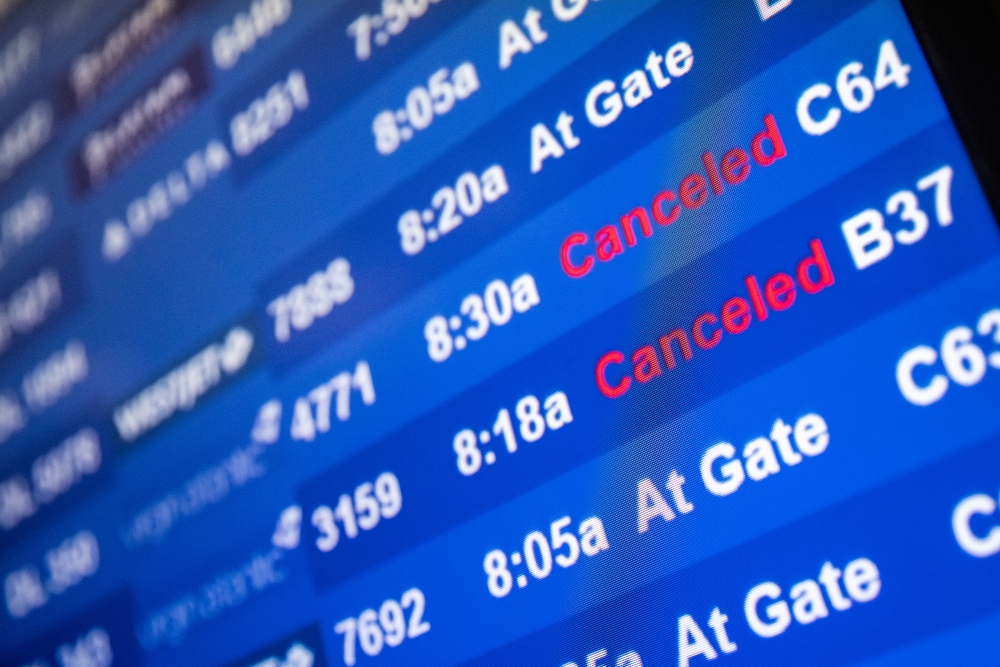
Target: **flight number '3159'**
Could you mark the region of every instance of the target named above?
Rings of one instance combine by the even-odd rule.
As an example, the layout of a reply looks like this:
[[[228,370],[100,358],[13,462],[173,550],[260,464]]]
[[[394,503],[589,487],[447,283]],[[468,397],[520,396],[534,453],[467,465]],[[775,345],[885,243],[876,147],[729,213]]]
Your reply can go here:
[[[316,547],[323,552],[331,552],[338,544],[341,536],[336,521],[342,522],[344,532],[350,540],[358,536],[358,528],[367,531],[376,527],[382,518],[387,520],[397,516],[402,508],[402,495],[398,478],[391,472],[383,472],[374,481],[361,483],[355,490],[353,499],[346,493],[341,495],[335,508],[331,509],[328,505],[321,505],[314,510],[311,517],[311,521],[321,534],[316,540]]]

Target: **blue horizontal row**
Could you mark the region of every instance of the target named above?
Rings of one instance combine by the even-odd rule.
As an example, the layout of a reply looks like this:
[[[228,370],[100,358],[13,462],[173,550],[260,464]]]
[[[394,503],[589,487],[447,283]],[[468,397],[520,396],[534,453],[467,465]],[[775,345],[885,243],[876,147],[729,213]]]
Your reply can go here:
[[[472,661],[464,665],[507,665],[529,656],[534,664],[559,666],[569,664],[641,664],[619,658],[636,653],[644,664],[700,665],[719,658],[720,664],[751,665],[807,663],[828,666],[852,664],[996,612],[1000,556],[977,559],[961,549],[952,530],[952,515],[959,502],[975,491],[994,495],[1000,473],[998,442],[993,439],[820,511],[655,582],[627,593]],[[985,519],[981,531],[990,529]]]
[[[992,228],[976,224],[975,199],[962,193],[974,185],[969,172],[956,176],[954,198],[962,226],[932,228],[923,241],[892,256],[882,265],[861,272],[855,267],[837,221],[815,216],[847,192],[888,192],[887,182],[905,182],[916,160],[928,164],[947,163],[948,157],[932,148],[946,143],[939,130],[929,131],[746,233],[527,356],[300,488],[300,499],[307,516],[321,505],[335,507],[341,495],[389,470],[399,479],[405,500],[404,509],[378,529],[329,552],[310,550],[314,581],[321,592],[375,566],[607,450],[718,396],[981,262],[996,255],[998,248]],[[507,408],[514,428],[520,428],[516,405],[525,396],[537,397],[535,412],[546,414],[544,401],[558,392],[565,394],[574,420],[559,428],[548,427],[535,443],[531,424],[515,436],[514,453],[494,427],[500,409]],[[752,315],[746,276],[754,276],[760,286],[775,274],[793,275],[791,304]],[[723,309],[731,298],[743,299],[747,313],[727,329]],[[494,453],[496,464],[478,463],[477,454],[457,455],[471,447]],[[460,431],[471,427],[479,444],[458,444]],[[622,350],[614,364],[607,364],[608,350]],[[561,421],[554,398],[550,423]],[[310,540],[319,536],[313,528],[305,528]],[[609,391],[608,383],[616,384],[621,393]]]
[[[832,7],[800,7],[793,27],[782,25],[780,39],[775,39],[748,2],[736,16],[723,4],[669,3],[652,8],[560,72],[414,176],[351,219],[259,287],[259,317],[269,345],[269,362],[280,370],[302,360],[375,317],[488,245],[779,60],[857,9],[863,3],[847,3]],[[589,126],[583,104],[594,84],[604,77],[621,78],[644,64],[650,51],[665,51],[683,41],[694,51],[690,70],[607,127]],[[351,295],[304,326],[281,326],[275,301],[340,257],[348,261],[353,285]],[[574,117],[573,136],[581,143],[560,159],[550,159],[538,173],[532,171],[532,128],[540,123],[554,126],[562,110]],[[431,235],[440,234],[440,241],[418,249],[407,241],[402,216],[410,208],[423,215],[421,225],[440,218]],[[468,194],[452,206],[435,198],[442,187],[457,184],[465,172],[485,180],[463,187],[483,188],[482,202]],[[491,202],[484,172],[498,164],[505,175],[506,187]],[[322,102],[311,103],[305,114],[320,113]],[[740,38],[727,39],[719,34],[720,26]],[[292,121],[287,134],[292,138],[298,130]],[[288,71],[276,76],[275,81],[288,77]],[[461,210],[469,219],[462,223]]]
[[[580,304],[556,298],[586,292],[579,284],[625,296],[644,286],[642,278],[615,292],[600,283],[628,260],[612,253],[608,263],[597,263],[591,273],[579,279],[564,274],[558,243],[523,253],[519,261],[536,277],[543,274],[532,266],[545,266],[545,279],[538,278],[540,302],[530,306],[545,324],[545,332],[535,332],[528,343],[529,348],[541,340],[545,346],[485,382],[467,390],[452,401],[302,487],[299,495],[304,513],[301,550],[311,550],[289,557],[288,573],[300,595],[310,587],[303,577],[313,580],[320,591],[331,590],[324,599],[322,630],[326,637],[327,655],[332,661],[338,656],[343,636],[330,637],[333,625],[365,608],[391,598],[413,609],[416,597],[404,598],[415,586],[428,596],[427,618],[435,630],[442,627],[431,612],[442,596],[419,581],[401,582],[377,600],[355,600],[352,592],[362,585],[346,580],[359,575],[374,591],[372,567],[380,572],[393,567],[394,559],[408,559],[406,551],[432,541],[503,505],[630,439],[692,410],[748,381],[822,345],[875,316],[949,280],[967,268],[994,257],[997,247],[989,216],[976,189],[975,180],[948,124],[942,122],[857,172],[834,182],[752,231],[736,237],[666,280],[657,283],[593,321],[552,340],[558,328],[551,324],[563,313],[570,314]],[[857,250],[847,245],[839,224],[868,205],[883,211],[887,197],[903,189],[910,189],[931,221],[925,237],[912,247],[900,241],[887,260],[859,271]],[[709,219],[706,229],[715,232],[726,225],[733,211],[750,199],[767,202],[757,208],[776,206],[766,190],[745,195],[739,188],[757,188],[782,181],[764,170],[763,163],[780,152],[764,114],[756,113],[741,119],[737,142],[754,161],[746,184],[733,184],[725,161],[730,142],[713,148],[716,167],[727,180],[718,186],[733,197],[717,209],[720,219]],[[393,355],[373,348],[370,358],[380,401],[372,410],[384,433],[411,416],[407,408],[388,419],[386,410],[396,412],[400,402],[384,399],[405,394],[399,387],[409,382],[420,388],[422,378],[435,376],[442,367],[424,356],[427,344],[424,322],[437,311],[429,309],[415,327],[408,318],[405,350],[416,349],[422,356],[399,368],[375,360],[392,359]],[[904,32],[891,34],[905,60],[916,64],[910,89],[891,87],[879,95],[871,114],[880,113],[895,94],[909,95],[927,105],[917,107],[928,112],[919,122],[907,117],[881,138],[888,146],[913,133],[939,111],[931,101],[929,74],[916,59],[920,56]],[[864,151],[843,141],[839,152],[798,151],[807,146],[793,115],[795,96],[776,102],[775,117],[789,153],[775,162],[774,173],[780,173],[782,162],[799,170],[798,156],[810,152],[816,159],[841,160],[859,159]],[[125,569],[115,566],[134,561],[121,551],[115,518],[101,518],[101,544],[109,550],[98,586],[80,590],[83,596],[129,584]],[[614,215],[606,219],[571,220],[566,231],[577,230],[595,239],[601,226],[613,226],[626,255],[635,257],[631,266],[648,267],[653,274],[662,257],[632,247],[625,224]],[[681,198],[685,193],[682,174],[703,173],[702,190],[709,199],[717,195],[711,164],[701,152],[708,147],[693,139],[688,163],[666,170],[665,183]],[[385,241],[395,253],[393,261],[414,259],[403,254],[396,226],[399,215],[409,207],[431,202],[434,187],[456,183],[457,166],[448,179],[424,188],[419,199],[386,205]],[[932,189],[917,186],[918,181],[948,165],[952,169],[954,224],[946,224]],[[325,367],[290,373],[280,392],[284,405],[281,436],[286,439],[297,398],[308,392],[309,375],[325,373]],[[523,170],[530,168],[527,137],[517,166],[522,180],[518,183],[516,170],[504,167],[509,192],[485,206],[477,217],[486,222],[491,206],[503,207],[512,202],[515,194],[532,190]],[[481,550],[474,565],[479,593],[486,595],[481,562],[488,548],[503,548],[512,559],[510,549],[521,544],[524,533],[506,535],[487,546],[482,539],[473,546]],[[596,131],[583,126],[581,145],[559,158],[546,160],[541,173],[561,173],[582,150],[598,144]],[[872,69],[877,46],[887,34],[880,28],[872,35],[856,34],[867,50],[838,53],[837,63],[859,56]],[[630,123],[662,99],[658,90],[641,108],[625,110],[622,119],[602,132],[620,129],[628,143],[636,133]],[[431,266],[428,276],[437,276],[435,283],[416,281],[413,288],[435,284],[459,272],[450,271],[484,247],[472,244],[439,270]],[[269,298],[305,282],[316,270],[326,270],[334,254],[313,266],[303,261],[299,277],[262,296],[265,308]],[[191,541],[205,525],[217,525],[215,518],[207,524],[199,522],[181,536],[182,543],[163,546],[163,556],[196,551]],[[248,495],[244,495],[227,506],[216,518],[262,514]],[[585,533],[597,549],[592,558],[602,558],[599,536],[581,523],[588,516],[573,513],[571,529],[582,543]],[[500,216],[489,224],[497,230],[490,243],[542,209],[515,216]],[[705,59],[694,39],[695,69],[665,89],[671,96],[694,79]],[[829,180],[827,171],[820,178],[796,180],[795,195],[782,195],[794,201]],[[488,338],[482,349],[496,352],[496,361],[523,356],[524,351],[508,341],[490,349]],[[179,571],[192,572],[197,566],[179,564],[162,572],[171,589],[182,577]],[[278,470],[287,486],[297,485],[311,470],[300,466],[294,471]],[[573,248],[573,263],[588,255],[602,261],[600,246],[580,245]],[[623,525],[630,522],[605,522],[612,549],[617,548]],[[464,230],[481,222],[473,218],[438,244],[458,242]],[[283,442],[281,447],[299,447],[302,452],[279,460],[300,462],[310,449],[300,443]],[[770,144],[762,158],[755,153],[755,136],[764,131]],[[271,335],[273,323],[269,316],[254,334],[258,342]],[[483,650],[466,646],[446,659],[453,662]],[[240,548],[252,541],[244,531],[226,535]],[[639,245],[644,242],[645,232],[638,217],[630,228]],[[361,274],[354,271],[354,303],[362,303]],[[147,598],[136,616],[138,627],[148,619],[151,603]],[[488,160],[470,170],[485,183],[485,174],[494,163]],[[340,543],[325,552],[318,549],[317,542],[333,543],[330,516]],[[218,562],[219,544],[205,546],[205,561]],[[554,514],[535,523],[547,536],[550,525],[561,517]],[[637,149],[646,138],[619,154],[609,148],[610,163]],[[697,466],[683,469],[688,485],[698,482]],[[501,274],[513,290],[522,270]],[[332,318],[347,313],[352,300],[334,306]],[[315,459],[319,468],[338,456],[325,451]],[[670,497],[670,489],[662,484],[669,478],[665,469],[657,482],[664,497]],[[358,609],[333,601],[340,589],[348,590],[346,599]],[[342,507],[350,507],[357,537],[353,537]],[[217,403],[200,409],[199,419],[211,419]],[[558,106],[553,104],[552,119],[535,119],[548,124],[554,134]],[[887,213],[884,220],[895,232],[903,223]],[[425,397],[415,402],[415,411],[440,399]],[[155,660],[170,661],[171,648],[163,647]],[[374,312],[353,322],[350,327],[373,322]],[[790,425],[796,424],[801,411],[782,415]],[[89,507],[96,510],[110,507],[107,497]],[[455,287],[460,290],[482,290],[486,283]],[[586,111],[576,110],[577,128],[585,121]],[[352,269],[365,268],[365,260],[351,260]],[[365,526],[375,520],[374,510],[382,518],[369,532]],[[705,501],[693,495],[687,497],[700,509]],[[391,271],[381,264],[374,271],[383,277]],[[593,177],[600,169],[580,174],[583,182]],[[419,257],[429,258],[437,246],[429,246]],[[845,115],[844,124],[868,117]],[[232,657],[233,648],[220,649],[219,656]],[[316,345],[328,347],[339,332]],[[762,433],[770,427],[772,415],[759,427]],[[266,547],[268,534],[260,533],[258,543]],[[16,566],[20,566],[25,550],[18,548]],[[396,312],[387,301],[381,315]],[[458,346],[459,332],[451,331],[449,338]],[[672,510],[683,520],[683,503]],[[352,449],[367,443],[351,437]],[[167,597],[175,594],[162,588],[155,595]],[[311,574],[306,572],[301,556],[309,559]],[[453,493],[441,504],[442,488]],[[255,516],[252,524],[274,523]],[[527,119],[520,134],[530,137]],[[153,582],[142,583],[146,591],[157,588]],[[489,640],[513,637],[506,631]],[[584,74],[580,74],[580,92],[593,83],[582,84]],[[446,304],[433,304],[449,316]],[[575,659],[583,665],[590,651]],[[216,659],[206,654],[199,659],[207,663]],[[512,597],[517,596],[520,583],[515,581]],[[890,390],[894,401],[901,400],[895,389]],[[935,345],[938,339],[914,341]],[[889,114],[880,116],[881,122],[895,118]],[[852,209],[841,215],[848,199]],[[927,379],[916,369],[918,383]],[[502,411],[505,407],[509,423],[506,427]],[[280,487],[282,482],[275,480],[268,488]],[[355,370],[354,359],[344,369]],[[649,209],[651,216],[666,209]],[[415,646],[421,643],[419,635],[412,638]],[[729,238],[733,234],[719,233],[718,238]],[[532,619],[533,628],[545,621]],[[223,621],[214,627],[226,627],[230,621]],[[835,67],[823,76],[834,77]],[[665,50],[675,40],[657,47]],[[956,323],[947,323],[937,335]],[[468,567],[464,560],[455,571]],[[441,636],[432,631],[425,639]],[[129,480],[130,489],[141,482]],[[291,651],[294,641],[281,650]],[[650,206],[640,199],[634,205]],[[726,609],[731,619],[739,615]],[[835,563],[843,568],[849,560]],[[708,313],[715,320],[701,319]],[[542,428],[545,434],[533,440]],[[725,653],[718,642],[715,650]],[[754,179],[767,173],[762,182]],[[793,288],[795,303],[789,301]],[[953,259],[964,254],[963,262]],[[969,312],[970,319],[981,313]],[[329,364],[330,354],[321,361]],[[325,506],[329,513],[316,511]],[[449,307],[458,308],[458,299]],[[294,613],[311,615],[309,610]],[[696,619],[705,628],[705,619]],[[131,496],[141,496],[132,488]]]
[[[707,249],[732,236],[734,229],[746,228],[764,217],[761,213],[801,197],[802,192],[809,192],[882,146],[870,146],[867,151],[854,150],[849,157],[808,149],[814,138],[804,136],[789,111],[799,86],[794,81],[790,82],[787,103],[777,105],[778,115],[776,116],[789,155],[766,169],[755,167],[756,171],[739,188],[753,188],[741,191],[734,188],[727,195],[734,199],[717,199],[700,211],[701,217],[694,217],[681,229],[683,222],[667,230],[668,236],[661,236],[658,230],[652,244],[639,245],[623,256],[597,267],[582,280],[572,279],[559,267],[558,238],[567,232],[545,232],[544,238],[555,236],[556,242],[542,247],[542,262],[527,254],[506,255],[513,250],[508,243],[500,256],[479,263],[484,265],[483,271],[490,271],[487,264],[509,265],[514,262],[519,270],[504,278],[512,282],[525,268],[537,277],[542,301],[525,314],[525,325],[517,325],[523,330],[526,325],[531,332],[530,342],[522,338],[519,344],[508,333],[497,332],[478,344],[484,347],[473,357],[452,360],[441,366],[427,357],[427,343],[423,336],[424,323],[436,310],[447,306],[448,297],[423,298],[405,319],[406,325],[397,327],[403,335],[398,344],[373,348],[370,345],[361,345],[362,357],[369,360],[380,400],[370,407],[362,407],[359,400],[350,423],[335,424],[330,433],[318,435],[315,446],[287,440],[297,396],[305,395],[317,383],[310,378],[323,375],[329,359],[308,372],[289,376],[289,384],[279,392],[285,405],[282,418],[282,453],[278,460],[286,461],[285,466],[274,471],[279,476],[269,479],[266,487],[275,489],[280,496],[288,491],[280,491],[300,484],[302,479],[323,462],[337,459],[344,452],[364,445],[370,436],[364,434],[391,431],[393,426],[419,415],[423,405],[432,405],[441,400],[430,394],[400,403],[400,397],[406,397],[406,385],[394,379],[407,376],[413,386],[431,387],[440,385],[438,377],[452,377],[455,363],[463,374],[473,363],[478,369],[475,375],[485,377],[489,368],[503,367],[506,359],[516,359],[525,352],[522,346],[543,344],[559,332],[570,330],[566,323],[585,321],[588,312],[597,312],[646,283],[649,275],[655,275],[655,271],[644,272],[642,266],[661,267],[683,264],[683,254],[670,249],[672,244],[663,245],[663,240],[684,239],[689,234],[703,239],[700,243]],[[451,422],[434,431],[434,445],[441,454],[441,471],[444,471],[458,480],[454,484],[468,482],[475,488],[475,480],[464,480],[457,467],[453,440],[461,429],[490,430],[498,418],[498,410],[507,407],[515,428],[518,424],[516,405],[524,397],[532,394],[542,403],[557,391],[564,390],[577,420],[591,418],[592,406],[601,405],[601,401],[615,405],[600,393],[593,380],[596,362],[611,349],[629,354],[629,364],[609,367],[607,376],[617,383],[622,376],[612,376],[629,369],[632,354],[651,342],[655,348],[659,337],[679,327],[686,329],[690,346],[697,346],[691,330],[692,322],[705,312],[713,311],[721,319],[723,306],[730,298],[741,294],[748,302],[752,300],[745,282],[746,272],[754,272],[763,291],[769,278],[779,270],[795,276],[798,267],[808,257],[816,257],[808,242],[817,234],[831,263],[831,270],[840,282],[811,296],[800,289],[800,302],[789,312],[772,311],[768,321],[753,324],[746,333],[728,337],[719,351],[693,347],[693,361],[681,363],[675,370],[665,369],[668,364],[661,351],[658,359],[665,373],[651,385],[636,380],[627,395],[617,400],[623,406],[630,406],[623,414],[636,413],[640,416],[636,424],[655,423],[660,417],[645,407],[652,398],[648,393],[660,385],[688,374],[690,379],[683,382],[695,382],[700,371],[688,371],[688,367],[713,367],[713,373],[721,374],[731,359],[725,354],[715,363],[712,356],[730,348],[730,344],[752,338],[756,341],[770,337],[765,333],[770,327],[789,321],[785,317],[795,317],[795,313],[810,303],[809,299],[823,299],[843,286],[843,267],[856,272],[846,251],[838,223],[866,206],[879,205],[886,197],[900,187],[914,188],[917,180],[946,164],[953,165],[955,219],[959,222],[946,228],[937,223],[929,230],[926,240],[911,248],[902,247],[883,265],[868,268],[861,278],[877,280],[884,267],[897,266],[901,260],[910,267],[915,266],[918,258],[933,252],[927,245],[949,238],[952,233],[958,232],[955,243],[962,243],[973,227],[968,226],[984,219],[985,208],[974,186],[971,172],[955,142],[953,134],[945,123],[914,140],[894,156],[900,163],[889,165],[890,157],[858,172],[858,174],[828,187],[814,198],[785,213],[773,229],[792,229],[801,225],[795,222],[802,219],[816,219],[816,211],[832,211],[818,223],[814,234],[790,235],[785,240],[785,245],[760,252],[752,247],[744,254],[738,250],[738,242],[721,251],[714,258],[679,276],[680,285],[698,282],[698,276],[730,262],[725,270],[731,281],[714,283],[717,290],[704,303],[688,304],[678,291],[662,285],[635,301],[632,306],[623,306],[614,317],[620,320],[628,307],[646,313],[658,298],[684,305],[691,310],[681,309],[676,323],[660,328],[660,324],[652,322],[644,331],[637,331],[634,337],[614,337],[614,328],[608,328],[608,338],[602,338],[595,332],[592,341],[585,343],[578,357],[580,365],[571,373],[557,368],[552,374],[557,378],[568,377],[573,387],[582,387],[586,414],[581,417],[577,407],[576,389],[565,389],[548,380],[546,386],[536,389],[527,378],[536,376],[537,368],[550,368],[554,362],[537,363],[516,380],[517,386],[524,386],[523,392],[508,392],[496,389],[496,394],[483,399],[480,415],[473,418],[446,417],[444,421]],[[276,512],[270,503],[245,507],[245,500],[234,499],[218,510],[207,510],[204,515],[188,524],[187,530],[169,537],[170,542],[164,546],[149,545],[146,549],[158,552],[143,563],[140,571],[157,572],[158,576],[174,583],[168,589],[224,560],[217,546],[211,553],[199,548],[196,562],[187,557],[192,555],[191,540],[197,541],[197,535],[209,526],[232,533],[234,511],[240,517],[239,525],[250,526],[249,515],[254,515],[252,525],[270,527],[276,517],[267,513]],[[929,103],[931,111],[937,108],[928,99],[928,89],[923,86],[923,74],[919,85],[916,71],[912,75],[909,85],[899,91],[894,87],[887,91],[886,103],[870,112],[873,115],[848,119],[862,124],[842,128],[837,131],[865,134],[868,122],[876,122],[878,127],[892,119],[891,131],[881,132],[882,141],[891,145],[894,138],[912,134],[914,127],[926,126],[928,114],[904,113],[898,107],[903,98],[895,98],[890,96],[919,94],[914,100],[918,108]],[[138,462],[131,462],[126,468],[130,474],[116,481],[116,490],[130,500],[128,515],[144,509],[159,498],[161,494],[144,482]],[[738,143],[742,135],[748,151],[752,151],[751,137],[766,128],[755,113],[755,118],[744,118],[733,111],[711,114],[707,120],[685,128],[685,133],[673,139],[677,144],[690,141],[686,133],[702,131],[699,128],[721,118],[748,128],[742,133],[741,128],[729,131]],[[330,506],[333,512],[342,493],[353,494],[364,482],[375,482],[386,468],[375,468],[356,479],[347,479],[344,484],[324,492],[325,496],[307,508],[310,512],[321,504]],[[159,440],[169,440],[170,450],[180,455],[184,451],[187,460],[195,461],[196,451],[219,451],[219,444],[198,444],[202,438],[191,432],[196,440],[188,443],[190,436],[179,440],[169,428]],[[745,367],[746,374],[733,380],[734,385],[796,350],[779,351],[773,359],[769,355],[748,355],[752,363]],[[109,550],[121,550],[119,533],[130,525],[131,516],[123,516],[117,521],[108,518],[108,540],[100,540]],[[830,60],[837,64],[845,56],[840,33],[850,25],[824,40],[823,50],[831,53]],[[212,425],[212,410],[207,406],[203,410],[198,403],[196,415],[184,420],[193,424],[202,424],[209,432],[219,432],[218,424]],[[975,240],[969,241],[984,257],[989,256],[992,246],[988,231],[975,232]],[[894,289],[889,291],[888,303],[911,294],[907,290],[918,285],[912,283],[909,288],[905,280],[889,280]],[[513,488],[528,488],[544,480],[547,473],[538,466],[527,473],[526,486]],[[123,574],[109,571],[99,587],[106,590],[122,584]],[[567,231],[583,228],[591,230],[601,224],[597,219],[592,228],[571,217],[559,224]],[[628,211],[628,207],[644,200],[626,193],[620,197],[625,204],[611,204],[612,210]],[[712,221],[726,211],[739,210],[742,214],[725,218],[731,221],[729,228],[721,228]],[[337,371],[353,367],[358,357],[351,354],[348,365],[336,358],[344,356],[343,352],[331,355]],[[878,42],[853,29],[852,37],[874,54],[872,45]],[[494,452],[500,465],[488,467],[480,475],[495,474],[505,462],[503,449]],[[905,33],[897,38],[898,48],[912,61],[915,50],[906,46]],[[921,206],[927,211],[933,211],[933,194],[930,192],[920,192]],[[475,280],[468,285],[454,284],[448,289],[460,295],[471,288],[483,289]],[[870,300],[865,305],[873,310],[851,314],[860,321],[883,306]],[[629,160],[628,169],[641,169],[648,160],[655,160],[655,155],[643,155],[642,160]],[[701,400],[695,391],[675,409],[681,411]],[[579,422],[566,425],[563,430],[550,429],[547,438],[570,433]],[[554,343],[540,357],[561,355],[564,359],[567,353]],[[561,346],[573,352],[578,342],[569,334],[564,338]],[[692,167],[671,168],[668,184]],[[453,522],[463,520],[461,515],[458,518],[442,513],[442,525],[455,525]],[[601,184],[614,188],[622,173],[613,174]],[[673,354],[680,360],[685,354],[678,341],[673,343]],[[171,593],[166,589],[157,590],[155,597],[167,602]],[[721,158],[731,141],[721,140],[716,156]],[[699,155],[693,151],[687,156],[696,165],[704,169]],[[601,443],[590,455],[584,450],[579,460],[603,451]],[[182,476],[170,486],[180,487],[189,475],[178,473]],[[747,238],[757,238],[756,244],[766,245],[761,232]],[[633,190],[644,192],[646,176]],[[935,274],[926,275],[928,285],[939,279]],[[469,507],[487,507],[494,499],[483,505],[474,500]],[[635,275],[629,283],[619,280],[631,272]],[[846,320],[834,326],[848,327],[855,320]],[[380,528],[391,530],[394,522],[387,521]],[[493,360],[484,365],[478,363],[485,355]],[[501,376],[504,382],[512,381],[513,373]],[[694,244],[687,244],[683,251],[693,253]],[[943,276],[956,267],[942,266]],[[669,233],[681,230],[685,235],[671,237]],[[851,53],[862,51],[853,46],[845,50]],[[523,443],[518,454],[529,453]],[[128,554],[118,554],[129,562],[133,559]],[[509,497],[500,491],[496,501]],[[248,534],[239,536],[245,542],[250,541]],[[141,589],[154,588],[143,581]],[[455,298],[452,306],[456,308],[461,298]],[[406,519],[406,512],[392,521]],[[811,339],[802,341],[803,346],[812,344]],[[325,382],[332,374],[328,370],[324,378]],[[362,533],[362,540],[374,534]],[[838,146],[837,142],[824,144],[824,146]],[[551,248],[545,261],[545,248]],[[561,469],[558,462],[552,474]],[[248,392],[267,391],[267,387]],[[875,179],[865,174],[880,174]],[[706,396],[717,390],[710,387]],[[266,533],[258,536],[266,541]],[[307,521],[306,530],[313,530]],[[818,281],[822,275],[813,273]],[[189,356],[182,355],[178,363]],[[200,347],[190,350],[193,355]],[[732,106],[727,100],[726,110]],[[146,604],[157,604],[149,599]],[[424,438],[422,441],[430,442],[431,438]],[[220,461],[225,455],[217,454]],[[901,224],[890,220],[891,225]],[[636,233],[641,234],[636,223]],[[900,275],[905,269],[900,265]],[[701,366],[708,359],[708,366]],[[758,256],[762,263],[756,264]]]
[[[679,610],[664,632],[675,643],[678,616],[689,612],[705,630],[714,605],[730,616],[735,634],[748,591],[764,581],[776,581],[787,595],[791,586],[808,577],[818,579],[825,560],[840,569],[861,556],[876,562],[887,583],[964,560],[968,565],[954,568],[955,588],[946,576],[936,584],[959,600],[980,599],[969,616],[946,605],[937,617],[940,629],[995,608],[962,578],[980,572],[995,576],[997,544],[985,551],[997,514],[986,506],[962,515],[955,533],[951,514],[968,495],[996,493],[995,440],[1000,423],[988,407],[996,399],[1000,376],[992,369],[967,388],[954,383],[939,403],[915,406],[900,391],[896,370],[900,358],[917,344],[939,345],[945,333],[960,325],[971,326],[996,306],[995,259],[667,423],[329,591],[320,598],[320,619],[328,655],[345,645],[344,622],[418,587],[424,595],[431,631],[379,652],[378,664],[457,664],[581,613],[607,621],[618,597],[649,604],[646,586],[669,575],[670,611]],[[698,589],[741,569],[744,564],[772,561],[777,569],[746,571],[725,597],[702,608]],[[856,507],[875,524],[860,531],[877,541],[838,549],[817,535],[834,535],[857,521],[855,511],[843,507]],[[402,510],[352,541],[342,536],[336,550],[362,546],[360,541],[392,526],[407,511],[406,480],[401,476]],[[918,533],[911,522],[924,522],[934,548],[909,546]],[[594,549],[602,541],[588,538],[594,516],[602,522],[608,549]],[[921,483],[902,482],[891,491],[874,490],[922,468]],[[997,350],[990,336],[976,336],[973,343],[987,355]],[[922,610],[921,594],[909,586],[898,593]],[[974,557],[962,520],[982,547]],[[316,551],[318,544],[304,537],[298,548]],[[834,519],[811,521],[808,517],[819,511]],[[826,557],[813,551],[814,546],[832,549]],[[810,552],[819,560],[794,561]],[[358,663],[368,660],[358,643]],[[950,459],[970,447],[968,458]],[[927,371],[945,373],[940,362]],[[580,543],[574,551],[568,534]],[[572,633],[584,642],[588,633]]]

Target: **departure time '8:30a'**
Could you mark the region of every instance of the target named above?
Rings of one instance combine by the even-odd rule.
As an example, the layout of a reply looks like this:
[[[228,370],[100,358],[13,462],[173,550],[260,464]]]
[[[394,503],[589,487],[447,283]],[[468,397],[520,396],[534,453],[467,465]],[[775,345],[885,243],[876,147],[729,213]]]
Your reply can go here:
[[[458,332],[463,329],[464,319],[456,313],[447,318],[442,315],[436,315],[429,319],[424,328],[424,335],[427,342],[428,356],[435,362],[445,362],[455,350],[464,350],[469,342],[481,340],[489,332],[491,325],[500,326],[506,325],[514,315],[524,313],[540,303],[540,296],[533,276],[526,273],[513,280],[509,286],[503,279],[492,280],[487,286],[482,296],[475,293],[467,295],[461,302],[459,312],[473,323],[453,337],[451,331]]]

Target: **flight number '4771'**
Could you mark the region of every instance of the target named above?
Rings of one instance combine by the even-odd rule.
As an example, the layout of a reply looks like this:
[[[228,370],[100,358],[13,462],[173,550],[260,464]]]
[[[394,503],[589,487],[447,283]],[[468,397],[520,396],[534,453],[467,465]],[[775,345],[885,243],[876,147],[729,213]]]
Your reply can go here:
[[[494,464],[498,458],[492,448],[484,453],[479,449],[478,444],[487,445],[494,436],[502,436],[507,452],[513,454],[518,450],[517,438],[510,412],[507,408],[501,408],[491,430],[482,429],[478,434],[469,427],[458,432],[453,439],[453,449],[457,456],[456,464],[460,473],[465,476],[472,476],[480,470],[484,461],[488,465]],[[518,433],[525,442],[532,443],[541,439],[545,435],[546,429],[557,430],[574,420],[567,397],[564,392],[558,391],[545,398],[543,403],[534,395],[526,395],[516,403],[515,414],[519,423]]]
[[[290,434],[294,440],[311,441],[315,439],[317,433],[327,433],[331,427],[330,413],[333,408],[339,421],[347,421],[350,417],[351,391],[356,388],[361,395],[362,401],[366,406],[373,405],[376,399],[373,381],[369,364],[364,360],[357,362],[354,374],[344,371],[310,391],[306,396],[300,397],[295,402]]]
[[[394,647],[398,646],[406,639],[413,639],[427,633],[431,628],[431,624],[423,619],[426,603],[424,593],[418,588],[411,588],[403,593],[399,601],[388,599],[383,602],[378,611],[370,608],[360,613],[357,618],[347,618],[339,622],[334,628],[335,633],[344,635],[343,660],[347,667],[353,666],[356,662],[356,645],[359,645],[365,654],[372,657],[379,655],[385,646]],[[412,607],[408,620],[403,611]]]
[[[540,298],[534,278],[529,274],[523,274],[508,285],[501,279],[493,280],[487,285],[483,295],[471,294],[465,297],[460,306],[461,315],[468,317],[472,324],[461,334],[452,337],[451,332],[462,330],[464,319],[456,314],[446,318],[442,315],[437,315],[429,319],[424,328],[424,333],[429,357],[436,362],[443,362],[449,358],[454,350],[464,350],[470,341],[478,341],[488,333],[491,325],[502,326],[508,323],[515,313],[524,313],[540,303]]]

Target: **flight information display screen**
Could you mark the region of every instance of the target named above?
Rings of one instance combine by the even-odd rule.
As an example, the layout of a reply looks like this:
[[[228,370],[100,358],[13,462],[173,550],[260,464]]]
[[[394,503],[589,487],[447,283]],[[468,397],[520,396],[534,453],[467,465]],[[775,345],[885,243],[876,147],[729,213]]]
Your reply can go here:
[[[905,8],[893,0],[0,0],[0,665],[12,667],[487,667],[700,667],[704,665],[994,665],[1000,648],[1000,237],[995,216]]]

